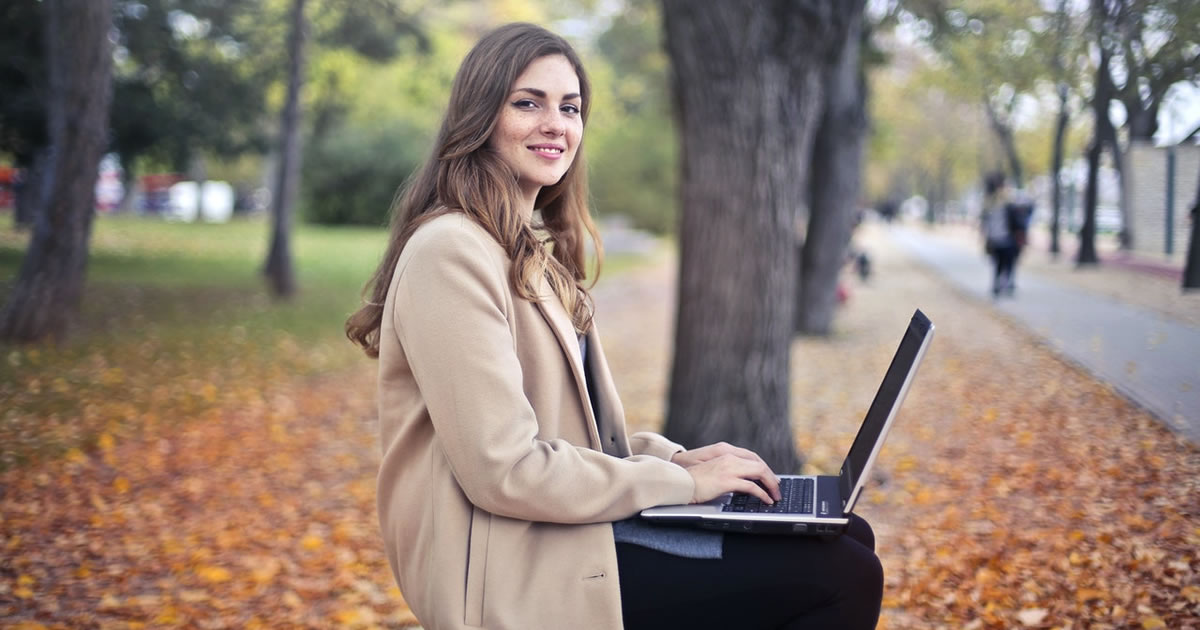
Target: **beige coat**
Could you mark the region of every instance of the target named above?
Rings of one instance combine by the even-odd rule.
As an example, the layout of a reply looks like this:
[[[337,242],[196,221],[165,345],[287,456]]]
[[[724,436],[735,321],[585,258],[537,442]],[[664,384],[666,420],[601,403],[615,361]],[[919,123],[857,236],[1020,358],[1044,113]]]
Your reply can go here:
[[[545,286],[542,299],[534,304],[515,295],[508,278],[509,261],[500,245],[473,221],[458,213],[436,218],[417,230],[401,254],[386,300],[380,340],[379,404],[383,458],[378,481],[378,506],[387,558],[404,596],[427,630],[481,626],[494,629],[621,628],[621,613],[615,546],[610,523],[653,505],[689,502],[695,487],[688,472],[667,460],[682,447],[652,433],[626,436],[623,413],[595,330],[588,334],[588,356],[602,418],[595,418],[587,398],[578,342],[566,311]],[[626,457],[610,457],[600,451],[606,441]]]

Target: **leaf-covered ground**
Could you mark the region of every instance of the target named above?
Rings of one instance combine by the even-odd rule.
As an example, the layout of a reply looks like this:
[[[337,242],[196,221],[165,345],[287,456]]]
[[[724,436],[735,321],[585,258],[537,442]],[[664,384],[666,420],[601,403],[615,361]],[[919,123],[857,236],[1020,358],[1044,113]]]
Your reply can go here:
[[[938,323],[938,333],[881,459],[861,512],[875,526],[887,578],[882,628],[1200,628],[1200,451],[1167,432],[1158,423],[979,302],[963,299],[889,245],[884,233],[868,225],[857,238],[874,256],[876,272],[868,285],[849,280],[851,295],[831,339],[797,341],[793,348],[793,419],[797,440],[813,472],[834,471],[885,369],[912,308],[920,307]],[[373,363],[336,356],[305,366],[306,341],[272,339],[281,361],[220,362],[193,351],[200,374],[190,386],[178,385],[180,353],[146,353],[154,359],[138,365],[135,351],[91,376],[115,381],[87,400],[38,371],[16,371],[6,395],[61,399],[64,426],[78,415],[97,430],[60,456],[31,459],[0,474],[0,623],[14,627],[126,628],[401,627],[415,623],[392,582],[380,549],[374,513],[374,473],[378,458],[373,419]],[[622,273],[597,288],[602,333],[633,429],[657,427],[661,422],[670,348],[673,287],[668,255],[660,263]],[[53,350],[43,349],[35,360],[24,350],[8,360],[54,362]],[[140,394],[121,399],[121,383],[135,383]]]

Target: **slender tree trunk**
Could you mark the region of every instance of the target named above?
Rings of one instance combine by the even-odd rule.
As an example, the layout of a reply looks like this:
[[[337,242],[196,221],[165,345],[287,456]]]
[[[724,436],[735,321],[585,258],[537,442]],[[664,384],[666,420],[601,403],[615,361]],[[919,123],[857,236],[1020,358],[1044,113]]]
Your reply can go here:
[[[0,316],[0,338],[11,341],[26,342],[65,335],[80,303],[84,281],[99,162],[105,147],[112,61],[110,37],[112,0],[77,2],[46,0],[46,35],[49,76],[48,121],[50,142],[53,149],[53,186],[43,211],[36,216],[33,235],[13,291]]]
[[[195,200],[195,219],[198,223],[204,221],[206,212],[203,191],[204,186],[207,180],[207,167],[205,158],[198,152],[193,152],[189,160],[188,167],[188,176],[195,184],[196,197]]]
[[[302,152],[300,133],[300,120],[301,116],[300,97],[303,86],[305,67],[305,54],[307,24],[304,14],[305,0],[293,0],[289,40],[289,75],[286,99],[281,118],[280,162],[272,207],[272,240],[264,270],[270,289],[275,296],[285,298],[292,296],[296,290],[296,284],[290,249],[290,235],[293,213],[298,190]]]
[[[1182,282],[1183,290],[1189,290],[1200,289],[1200,177],[1198,177],[1198,188],[1196,196],[1190,211],[1191,225],[1188,253]]]
[[[135,158],[126,156],[121,158],[122,176],[122,197],[121,201],[118,205],[117,212],[122,213],[129,213],[135,209],[133,203],[136,197],[137,189],[137,175],[135,167]]]
[[[850,6],[837,0],[752,0],[700,3],[683,0],[663,0],[667,48],[673,64],[674,94],[682,141],[682,211],[680,231],[680,276],[675,348],[666,434],[689,447],[724,440],[756,450],[776,472],[794,472],[800,466],[790,428],[789,405],[790,344],[794,323],[797,257],[795,248],[798,209],[804,203],[811,150],[822,99],[821,76],[846,36]]]
[[[1068,99],[1069,93],[1066,83],[1058,84],[1059,110],[1057,115],[1055,132],[1052,149],[1052,163],[1051,167],[1052,181],[1052,211],[1050,252],[1056,257],[1060,252],[1060,224],[1062,201],[1062,190],[1061,175],[1066,131],[1069,124],[1070,114]]]
[[[862,2],[850,2],[857,7],[837,61],[826,72],[824,105],[810,160],[809,216],[800,263],[800,290],[796,325],[798,333],[812,335],[829,335],[837,302],[837,286],[858,209],[861,174],[862,147],[866,124],[865,101],[865,81],[860,65]]]
[[[1076,261],[1078,265],[1096,265],[1099,261],[1095,247],[1096,217],[1096,209],[1098,198],[1098,177],[1100,157],[1102,150],[1102,143],[1098,137],[1094,137],[1088,148],[1087,155],[1087,166],[1088,166],[1084,205],[1084,222],[1079,235],[1080,242]]]
[[[1098,185],[1098,178],[1100,155],[1107,138],[1112,134],[1112,124],[1108,113],[1109,104],[1113,96],[1113,87],[1110,79],[1109,70],[1111,54],[1105,47],[1100,46],[1100,62],[1097,72],[1092,103],[1094,122],[1093,138],[1087,153],[1088,171],[1084,207],[1084,224],[1080,233],[1080,245],[1076,260],[1079,265],[1093,265],[1099,262],[1095,247],[1096,215],[1099,194]]]
[[[1016,148],[1013,130],[1009,121],[1002,120],[985,93],[983,101],[990,124],[1005,154],[1005,158],[1008,162],[1014,188],[1024,189],[1023,172],[1023,166]]]
[[[1130,189],[1128,183],[1125,152],[1121,145],[1114,126],[1105,115],[1105,123],[1101,128],[1103,143],[1109,146],[1112,155],[1114,167],[1118,176],[1118,187],[1119,191],[1118,202],[1119,213],[1122,219],[1122,227],[1118,234],[1119,248],[1127,250],[1132,248],[1134,237],[1132,218],[1130,214],[1131,204],[1129,197]]]

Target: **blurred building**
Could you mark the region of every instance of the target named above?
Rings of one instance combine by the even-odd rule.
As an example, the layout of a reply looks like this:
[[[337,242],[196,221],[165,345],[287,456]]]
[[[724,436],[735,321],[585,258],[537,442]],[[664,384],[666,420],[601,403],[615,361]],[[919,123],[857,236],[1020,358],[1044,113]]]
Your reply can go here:
[[[1167,255],[1179,261],[1186,255],[1190,230],[1189,211],[1196,199],[1200,172],[1200,145],[1178,145],[1171,147],[1155,147],[1148,143],[1134,142],[1128,153],[1131,217],[1134,238],[1133,247],[1135,252],[1160,256]]]

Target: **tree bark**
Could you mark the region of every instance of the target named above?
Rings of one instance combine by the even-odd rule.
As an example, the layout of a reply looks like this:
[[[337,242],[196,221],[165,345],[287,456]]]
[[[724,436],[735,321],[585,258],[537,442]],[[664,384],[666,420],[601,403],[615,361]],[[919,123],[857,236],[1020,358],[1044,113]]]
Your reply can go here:
[[[35,225],[37,217],[43,212],[52,187],[53,173],[53,151],[51,146],[44,146],[36,149],[26,163],[18,164],[22,169],[22,182],[14,200],[15,211],[14,222],[16,227],[22,229],[31,228]]]
[[[1076,261],[1079,266],[1098,264],[1099,260],[1095,249],[1096,209],[1098,198],[1098,176],[1100,156],[1102,149],[1102,143],[1098,137],[1094,137],[1088,148],[1087,155],[1087,175],[1084,205],[1084,222],[1079,235],[1080,242]]]
[[[305,51],[307,36],[307,24],[304,14],[305,0],[293,0],[289,40],[289,73],[286,99],[281,118],[280,159],[272,206],[272,239],[264,270],[270,290],[276,297],[287,298],[293,295],[297,289],[290,247],[290,233],[295,202],[298,190],[302,152],[300,133],[300,122],[301,114],[300,99],[305,73]]]
[[[1080,233],[1080,245],[1076,262],[1080,265],[1092,265],[1100,263],[1095,248],[1096,214],[1099,193],[1098,186],[1098,177],[1100,158],[1103,146],[1112,129],[1108,108],[1113,95],[1113,89],[1109,73],[1111,53],[1104,47],[1100,46],[1100,62],[1097,72],[1092,103],[1094,122],[1093,138],[1087,153],[1088,170],[1084,206],[1084,223]]]
[[[663,0],[667,49],[672,61],[675,104],[682,141],[681,259],[676,332],[666,435],[692,448],[723,439],[756,450],[777,473],[799,470],[789,418],[790,345],[794,324],[797,257],[796,236],[798,209],[804,203],[811,150],[822,99],[821,76],[847,35],[849,7],[837,0],[753,0],[701,3],[684,0]]]
[[[46,0],[46,41],[49,76],[48,123],[52,156],[52,186],[43,211],[36,215],[33,234],[12,293],[0,317],[0,338],[16,342],[30,342],[49,337],[59,339],[66,335],[81,302],[94,207],[99,162],[106,145],[107,117],[111,86],[112,55],[109,37],[112,12],[112,0],[77,2]]]
[[[1059,106],[1052,149],[1052,163],[1051,167],[1052,183],[1052,205],[1051,238],[1050,252],[1056,256],[1061,252],[1060,244],[1060,225],[1062,201],[1062,189],[1061,176],[1066,132],[1070,118],[1070,110],[1068,102],[1068,86],[1061,82],[1058,86]]]
[[[796,328],[801,335],[829,335],[837,302],[837,286],[858,209],[860,187],[862,150],[866,124],[865,101],[865,82],[860,63],[862,2],[850,2],[856,9],[851,17],[848,32],[836,62],[826,70],[824,84],[826,89],[822,114],[814,143],[810,164],[809,217],[801,255],[799,295]]]
[[[1200,289],[1200,177],[1198,177],[1198,188],[1196,196],[1190,211],[1191,226],[1187,259],[1183,276],[1182,285],[1184,290]]]
[[[1118,204],[1119,213],[1122,219],[1122,227],[1118,234],[1119,248],[1127,250],[1132,248],[1134,239],[1131,214],[1130,214],[1132,203],[1129,197],[1130,189],[1128,185],[1125,152],[1121,146],[1116,129],[1108,115],[1106,106],[1103,116],[1097,119],[1099,124],[1097,128],[1102,142],[1109,146],[1112,153],[1113,163],[1118,176],[1118,187],[1119,191]],[[1097,89],[1098,94],[1103,93],[1111,96],[1116,94],[1116,89],[1111,79],[1111,75],[1106,71],[1098,77],[1100,85]]]
[[[985,92],[983,99],[986,113],[991,127],[1000,143],[1008,162],[1013,185],[1017,189],[1024,189],[1023,172],[1023,166],[1016,148],[1014,135],[1010,121],[1002,120]]]

